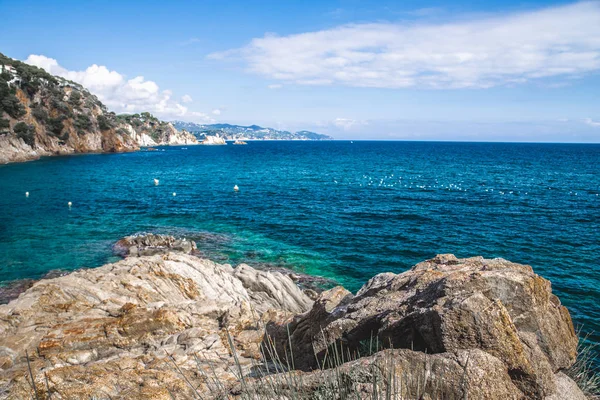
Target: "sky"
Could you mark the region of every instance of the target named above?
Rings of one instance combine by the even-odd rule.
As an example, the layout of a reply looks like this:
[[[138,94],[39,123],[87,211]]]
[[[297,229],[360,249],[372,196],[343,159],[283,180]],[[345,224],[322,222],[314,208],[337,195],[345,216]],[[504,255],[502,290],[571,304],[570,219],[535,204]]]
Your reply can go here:
[[[0,0],[0,52],[83,84],[117,113],[149,111],[163,119],[208,123],[255,124],[294,131],[304,129],[330,134],[337,139],[571,142],[600,143],[600,2],[530,1],[360,1],[356,0],[254,1],[62,1]]]

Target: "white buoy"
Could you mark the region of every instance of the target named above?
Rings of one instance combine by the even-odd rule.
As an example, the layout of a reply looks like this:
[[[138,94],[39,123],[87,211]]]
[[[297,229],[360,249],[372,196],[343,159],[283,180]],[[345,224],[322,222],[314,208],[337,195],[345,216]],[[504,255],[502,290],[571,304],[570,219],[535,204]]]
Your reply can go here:
[[[159,184],[159,180],[158,179],[154,179],[154,183],[157,187]]]
[[[70,200],[68,203],[68,207],[71,208],[72,207],[72,203]]]
[[[173,194],[174,198],[176,196],[176,192],[173,192],[172,196]]]
[[[29,195],[29,192],[25,192],[25,195],[28,199]]]
[[[233,189],[235,190],[233,191],[237,191],[235,192],[239,191],[239,188],[236,184]]]

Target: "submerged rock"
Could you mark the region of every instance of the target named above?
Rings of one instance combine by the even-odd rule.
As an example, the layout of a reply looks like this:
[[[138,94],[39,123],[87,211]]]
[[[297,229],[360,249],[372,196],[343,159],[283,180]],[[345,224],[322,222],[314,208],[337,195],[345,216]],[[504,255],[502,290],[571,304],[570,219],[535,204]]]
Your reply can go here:
[[[24,292],[28,289],[32,287],[36,280],[32,279],[20,279],[18,280],[10,281],[0,284],[0,304],[6,304],[15,299],[19,297],[20,294]],[[41,277],[40,279],[50,279],[66,275],[70,273],[69,271],[60,270],[51,270]]]
[[[250,264],[254,269],[272,272],[278,272],[288,276],[291,279],[310,296],[314,296],[313,301],[316,296],[324,291],[333,288],[338,284],[334,281],[324,277],[311,275],[273,264],[265,263]]]
[[[174,236],[158,234],[144,233],[128,236],[118,241],[113,247],[114,253],[123,257],[130,256],[134,257],[168,253],[172,251],[188,254],[192,254],[197,251],[197,247],[194,241],[184,238],[175,238]]]
[[[11,281],[3,283],[0,287],[0,304],[5,304],[17,298],[20,294],[24,292],[28,289],[32,287],[36,280],[30,279],[21,279],[19,280]]]

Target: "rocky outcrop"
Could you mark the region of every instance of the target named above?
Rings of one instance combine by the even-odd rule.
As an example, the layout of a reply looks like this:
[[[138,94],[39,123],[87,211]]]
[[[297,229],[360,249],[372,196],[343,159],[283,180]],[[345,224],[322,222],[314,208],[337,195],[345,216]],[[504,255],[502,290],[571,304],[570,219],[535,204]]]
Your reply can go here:
[[[217,135],[215,136],[206,136],[204,140],[200,143],[203,145],[225,145],[227,144],[224,138],[221,137]]]
[[[129,125],[128,133],[142,146],[179,145],[191,145],[198,144],[197,138],[193,135],[185,130],[178,131],[170,122],[161,121],[148,112],[144,112],[140,114],[125,114],[116,116],[117,120]]]
[[[215,370],[224,381],[236,380],[229,368],[235,363],[229,348],[227,331],[234,337],[241,364],[249,367],[263,335],[261,319],[270,312],[288,314],[306,311],[312,303],[284,274],[256,273],[246,266],[234,268],[180,253],[169,254],[127,258],[122,261],[95,269],[80,271],[59,278],[39,281],[15,301],[0,307],[0,387],[7,387],[6,397],[13,399],[31,398],[32,392],[25,378],[27,369],[25,350],[32,358],[32,366],[39,387],[44,389],[46,376],[50,390],[57,398],[86,399],[94,396],[123,396],[135,399],[158,398],[170,399],[169,392],[189,396],[193,395],[172,364],[171,355],[181,369],[198,373],[199,364],[208,371]]]
[[[123,257],[130,256],[143,256],[168,253],[172,251],[181,252],[187,254],[194,254],[197,250],[197,246],[194,241],[183,238],[175,238],[174,236],[157,234],[150,234],[143,233],[129,236],[118,241],[113,247],[113,251],[118,255]]]
[[[407,349],[424,354],[435,355],[435,359],[453,360],[463,367],[465,363],[456,361],[464,357],[465,351],[478,351],[476,366],[485,370],[479,375],[485,377],[484,381],[469,386],[469,398],[488,398],[481,391],[481,385],[502,385],[498,397],[542,399],[554,395],[561,386],[555,375],[573,364],[576,357],[578,340],[568,311],[552,293],[550,282],[536,275],[530,267],[498,259],[488,260],[481,258],[458,259],[452,255],[440,255],[433,259],[419,264],[403,274],[386,273],[375,276],[354,296],[343,288],[335,288],[321,294],[310,311],[283,323],[272,323],[268,330],[269,336],[273,337],[281,353],[290,344],[295,351],[295,367],[305,370],[315,369],[331,350],[332,346],[342,346],[351,354],[358,352],[366,342],[376,340],[382,347]],[[407,356],[398,360],[405,363]]]
[[[81,85],[50,74],[41,69],[7,57],[0,53],[0,164],[36,159],[42,156],[78,153],[105,153],[135,151],[141,146],[192,144],[198,144],[197,138],[188,132],[175,129],[172,124],[159,120],[148,113],[129,115],[117,115],[109,110],[92,94]]]
[[[247,398],[247,392],[270,391],[270,398],[344,398],[340,393],[351,393],[361,399],[384,398],[421,399],[586,399],[575,383],[564,372],[575,360],[577,340],[568,312],[551,292],[550,283],[532,272],[532,268],[500,259],[487,260],[479,257],[462,260],[447,254],[419,264],[403,274],[384,273],[374,277],[355,295],[339,286],[321,293],[314,302],[302,292],[286,274],[276,271],[260,271],[243,264],[235,268],[190,255],[195,246],[169,236],[139,235],[121,239],[119,246],[128,257],[120,262],[38,282],[10,304],[0,306],[0,398],[19,399],[32,397],[26,353],[39,394],[59,399],[117,398],[122,399]]]

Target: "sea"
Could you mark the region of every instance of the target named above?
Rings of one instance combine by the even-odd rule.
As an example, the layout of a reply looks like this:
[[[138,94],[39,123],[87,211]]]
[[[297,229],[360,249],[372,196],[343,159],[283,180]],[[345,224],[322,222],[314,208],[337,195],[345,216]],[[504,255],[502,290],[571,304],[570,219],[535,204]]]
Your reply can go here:
[[[441,253],[452,253],[459,257],[482,256],[489,258],[499,257],[531,265],[538,274],[552,281],[553,291],[569,309],[576,325],[594,343],[600,342],[600,212],[600,145],[565,144],[349,141],[259,141],[247,145],[158,147],[157,151],[48,157],[35,161],[0,166],[0,284],[41,277],[52,270],[70,270],[96,267],[118,260],[110,248],[120,237],[141,232],[166,233],[195,239],[202,254],[218,262],[233,264],[246,263],[259,267],[282,267],[327,278],[354,291],[378,272],[404,272],[417,263]]]

